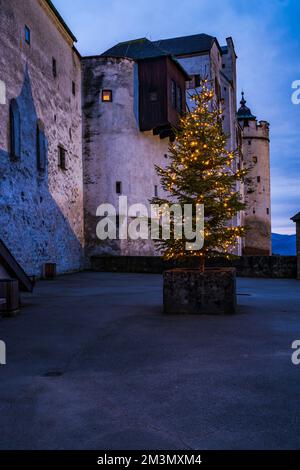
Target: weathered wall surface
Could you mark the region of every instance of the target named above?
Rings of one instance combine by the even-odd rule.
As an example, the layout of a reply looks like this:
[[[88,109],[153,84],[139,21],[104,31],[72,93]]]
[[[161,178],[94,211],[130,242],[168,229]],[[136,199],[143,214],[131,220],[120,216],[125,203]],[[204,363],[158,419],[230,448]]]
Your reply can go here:
[[[147,255],[155,253],[153,243],[148,241],[108,241],[102,242],[96,238],[96,228],[100,218],[95,216],[99,204],[108,203],[117,208],[119,196],[116,192],[116,182],[122,182],[122,196],[128,196],[128,205],[141,203],[149,207],[149,201],[155,194],[155,186],[158,186],[158,195],[161,195],[160,182],[155,170],[155,165],[163,166],[166,161],[165,156],[168,152],[169,140],[165,139],[161,140],[158,136],[153,136],[152,132],[140,132],[138,125],[138,81],[137,66],[134,61],[127,59],[94,57],[96,58],[84,58],[82,62],[83,76],[83,143],[84,179],[85,235],[88,255],[106,253],[111,254],[134,255]],[[112,90],[113,96],[113,102],[102,102],[102,89]]]
[[[249,126],[243,128],[243,152],[245,165],[250,169],[247,179],[247,183],[245,187],[245,197],[247,205],[247,209],[245,212],[245,223],[249,228],[246,235],[245,242],[244,253],[248,255],[269,255],[272,253],[271,232],[271,206],[270,183],[270,159],[269,136],[269,124],[263,121],[249,120]]]
[[[1,86],[0,117],[0,236],[28,274],[40,275],[43,262],[54,262],[58,263],[58,273],[81,268],[83,259],[83,217],[81,123],[81,70],[79,57],[72,47],[72,40],[63,30],[43,0],[0,0],[0,80]],[[9,107],[11,99],[16,99],[19,107],[21,119],[21,157],[19,161],[12,161],[10,157],[10,138]],[[47,165],[44,173],[37,169],[36,128],[38,118],[44,123],[47,146]],[[67,151],[67,170],[63,170],[58,167],[58,145],[62,145]],[[31,29],[31,45],[25,42],[25,24]],[[57,61],[57,78],[52,75],[52,57]],[[72,80],[75,84],[76,96],[72,92]]]
[[[221,258],[211,259],[206,262],[207,267],[232,267],[236,268],[238,277],[276,278],[296,278],[297,274],[297,260],[296,256],[241,256],[232,261]],[[197,259],[190,258],[189,260],[181,261],[165,261],[160,257],[131,256],[133,257],[119,256],[112,257],[108,256],[96,256],[92,258],[92,268],[94,271],[105,272],[149,273],[154,274],[159,274],[166,270],[180,267],[195,269],[199,268]]]

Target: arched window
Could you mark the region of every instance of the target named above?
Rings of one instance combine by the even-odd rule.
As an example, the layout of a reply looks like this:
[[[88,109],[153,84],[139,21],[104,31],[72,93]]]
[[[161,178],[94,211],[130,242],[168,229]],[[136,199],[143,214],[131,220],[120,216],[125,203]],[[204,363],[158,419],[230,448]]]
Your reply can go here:
[[[37,124],[36,134],[37,138],[37,168],[41,171],[45,171],[46,167],[46,147],[45,136],[44,125],[42,121],[38,119]]]
[[[14,98],[10,103],[10,148],[11,158],[18,161],[21,157],[21,131],[20,114],[19,107],[17,102]]]

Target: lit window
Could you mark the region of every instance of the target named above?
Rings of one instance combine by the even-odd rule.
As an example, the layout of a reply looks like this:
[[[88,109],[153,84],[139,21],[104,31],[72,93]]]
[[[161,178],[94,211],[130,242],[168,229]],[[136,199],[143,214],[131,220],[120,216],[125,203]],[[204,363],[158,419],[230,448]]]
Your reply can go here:
[[[122,183],[120,182],[116,182],[116,193],[118,194],[122,194]]]
[[[30,29],[26,24],[25,26],[25,41],[29,46],[31,42],[31,33]]]
[[[66,170],[67,168],[66,155],[66,151],[64,147],[60,146],[58,148],[58,165],[61,169]]]
[[[112,90],[102,90],[102,102],[112,102]]]

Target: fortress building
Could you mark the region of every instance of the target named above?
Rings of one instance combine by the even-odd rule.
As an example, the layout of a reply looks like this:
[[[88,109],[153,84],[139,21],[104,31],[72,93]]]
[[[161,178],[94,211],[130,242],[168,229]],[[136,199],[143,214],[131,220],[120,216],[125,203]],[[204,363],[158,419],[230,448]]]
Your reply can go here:
[[[249,255],[272,255],[271,231],[270,164],[270,150],[269,123],[265,121],[257,121],[256,117],[252,115],[251,111],[246,105],[246,101],[242,92],[241,106],[238,111],[238,120],[242,129],[243,140],[242,147],[242,152],[245,165],[249,168],[249,172],[245,188],[245,200],[247,204],[244,222],[248,228],[245,239],[244,254]]]
[[[218,100],[224,107],[224,130],[229,138],[228,145],[231,150],[242,149],[235,163],[238,168],[249,162],[255,163],[246,186],[239,187],[240,192],[249,202],[248,212],[239,215],[250,227],[244,246],[239,246],[238,253],[257,253],[270,254],[270,185],[268,124],[263,122],[258,123],[243,101],[237,116],[236,89],[236,55],[232,39],[228,38],[223,48],[215,37],[204,34],[154,41],[144,38],[118,44],[99,56],[81,57],[75,47],[76,39],[50,0],[0,0],[0,238],[28,274],[40,275],[43,264],[48,262],[57,263],[58,272],[79,270],[88,264],[89,257],[96,254],[119,255],[154,255],[155,251],[152,241],[101,241],[96,237],[97,207],[105,202],[117,207],[119,195],[127,196],[129,205],[136,203],[149,204],[149,200],[162,191],[155,167],[165,165],[170,140],[189,99],[188,93],[200,86],[200,76],[207,76],[213,85]]]

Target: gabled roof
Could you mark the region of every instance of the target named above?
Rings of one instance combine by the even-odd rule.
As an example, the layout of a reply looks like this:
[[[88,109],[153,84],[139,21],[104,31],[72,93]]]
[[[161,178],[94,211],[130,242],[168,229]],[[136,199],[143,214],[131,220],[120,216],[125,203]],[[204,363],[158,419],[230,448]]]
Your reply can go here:
[[[153,42],[146,38],[139,38],[141,39],[132,40],[120,43],[119,43],[106,51],[100,57],[120,57],[129,58],[137,61],[162,57],[169,57],[185,75],[187,80],[191,79],[190,78],[186,71],[176,59],[173,55],[166,51],[162,49],[157,45]]]
[[[45,1],[50,8],[54,14],[65,30],[67,32],[74,42],[78,42],[76,38],[70,29],[67,25],[62,17],[54,5],[51,0],[45,0]]]
[[[216,38],[212,36],[205,34],[195,34],[197,35],[186,36],[168,39],[163,40],[155,41],[155,44],[166,51],[176,56],[193,54],[198,53],[202,53],[209,52],[215,42],[216,42],[221,54],[222,50]]]
[[[294,222],[300,222],[300,212],[298,213],[293,217],[290,219]]]
[[[171,54],[165,51],[164,51],[156,45],[151,41],[146,38],[142,38],[119,43],[108,50],[101,55],[104,57],[124,57],[131,58],[135,60],[139,60],[164,56],[168,56]]]

